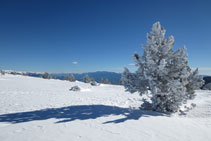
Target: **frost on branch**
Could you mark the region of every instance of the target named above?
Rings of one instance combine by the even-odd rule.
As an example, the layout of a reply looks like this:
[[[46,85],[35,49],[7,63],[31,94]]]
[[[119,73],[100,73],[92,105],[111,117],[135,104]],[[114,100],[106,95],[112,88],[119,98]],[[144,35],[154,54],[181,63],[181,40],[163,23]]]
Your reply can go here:
[[[143,55],[139,56],[138,54],[134,54],[134,59],[138,68],[136,72],[132,73],[126,68],[122,75],[123,83],[127,91],[132,92],[130,93],[138,92],[142,95],[147,93],[149,90],[151,93],[152,109],[156,111],[165,112],[174,112],[178,111],[179,107],[189,99],[193,99],[195,95],[194,90],[198,89],[203,85],[203,81],[198,75],[198,69],[192,72],[189,66],[187,57],[186,48],[184,47],[175,51],[172,50],[174,43],[174,38],[175,37],[171,36],[165,39],[165,30],[158,22],[153,25],[151,34],[147,34],[147,45],[143,45]]]

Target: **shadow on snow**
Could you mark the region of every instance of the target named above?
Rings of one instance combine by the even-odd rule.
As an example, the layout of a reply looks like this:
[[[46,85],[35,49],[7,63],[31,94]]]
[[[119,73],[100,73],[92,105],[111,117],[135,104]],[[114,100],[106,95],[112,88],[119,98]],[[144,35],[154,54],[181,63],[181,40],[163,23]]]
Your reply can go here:
[[[0,115],[0,122],[7,122],[15,124],[16,123],[20,123],[34,121],[45,120],[53,118],[61,120],[55,123],[57,123],[70,122],[76,120],[81,120],[96,119],[96,118],[108,116],[113,115],[122,115],[125,117],[118,119],[104,122],[104,124],[111,123],[119,123],[124,122],[128,120],[137,120],[141,117],[156,116],[162,116],[166,114],[164,114],[151,111],[146,111],[138,109],[123,108],[114,106],[100,105],[79,105],[75,106],[71,106],[58,108],[52,108],[33,111],[25,112],[14,113],[8,114]]]

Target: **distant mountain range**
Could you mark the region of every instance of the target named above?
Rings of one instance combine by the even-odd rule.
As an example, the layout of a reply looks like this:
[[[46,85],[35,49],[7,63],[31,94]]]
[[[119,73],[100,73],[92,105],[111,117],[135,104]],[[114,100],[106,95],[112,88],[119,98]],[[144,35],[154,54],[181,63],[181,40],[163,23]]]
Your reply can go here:
[[[51,77],[56,76],[57,79],[64,80],[65,78],[65,76],[69,76],[74,75],[75,79],[79,81],[83,81],[83,79],[87,74],[90,78],[94,78],[98,83],[103,78],[104,80],[108,79],[112,84],[120,84],[121,74],[121,73],[112,72],[102,71],[98,71],[96,72],[79,73],[49,73],[49,74]],[[8,70],[4,70],[4,72],[11,74],[25,75],[35,77],[43,77],[43,74],[45,73],[37,72],[26,72],[20,71]]]
[[[83,81],[83,79],[87,74],[90,78],[94,78],[97,82],[101,82],[99,81],[103,78],[104,79],[108,79],[111,83],[115,84],[119,84],[120,83],[121,73],[110,72],[104,71],[96,71],[98,72],[94,72],[80,73],[51,73],[50,76],[56,76],[57,79],[64,79],[65,75],[66,76],[74,75],[75,79],[81,81]]]

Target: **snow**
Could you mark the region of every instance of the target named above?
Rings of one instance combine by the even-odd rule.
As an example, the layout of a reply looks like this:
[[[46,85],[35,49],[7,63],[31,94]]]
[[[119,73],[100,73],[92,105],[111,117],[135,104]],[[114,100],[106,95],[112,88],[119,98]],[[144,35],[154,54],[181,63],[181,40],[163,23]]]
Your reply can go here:
[[[92,86],[89,84],[77,81],[75,82],[71,82],[59,80],[52,80],[15,75],[6,74],[5,76],[0,76],[0,141],[29,141],[55,141],[80,140],[84,141],[91,140],[139,140],[152,140],[150,141],[159,140],[173,140],[177,141],[192,140],[196,140],[211,141],[211,91],[206,90],[198,90],[196,98],[185,105],[189,105],[194,102],[197,105],[194,109],[188,112],[184,115],[177,113],[170,115],[149,111],[140,110],[138,107],[141,103],[141,98],[137,93],[131,94],[125,91],[122,86],[108,85],[105,84],[97,86]],[[70,87],[78,85],[81,89],[79,92],[69,91]]]

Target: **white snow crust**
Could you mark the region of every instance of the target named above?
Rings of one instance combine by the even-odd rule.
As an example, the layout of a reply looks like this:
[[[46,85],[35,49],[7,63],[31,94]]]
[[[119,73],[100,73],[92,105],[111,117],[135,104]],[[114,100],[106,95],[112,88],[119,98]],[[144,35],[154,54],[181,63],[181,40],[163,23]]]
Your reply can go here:
[[[211,141],[211,91],[200,90],[196,91],[197,95],[195,99],[186,104],[186,106],[190,105],[194,102],[197,106],[185,114],[177,113],[170,115],[151,111],[141,110],[138,108],[142,103],[141,98],[138,93],[132,94],[125,91],[123,86],[107,85],[92,86],[89,84],[77,81],[75,82],[71,82],[59,80],[50,80],[25,76],[13,75],[6,74],[5,76],[0,76],[0,141],[71,141],[119,141],[127,141],[131,140],[144,141],[153,141],[157,140],[164,141],[200,141]],[[69,91],[70,87],[78,85],[81,89],[79,92]]]

